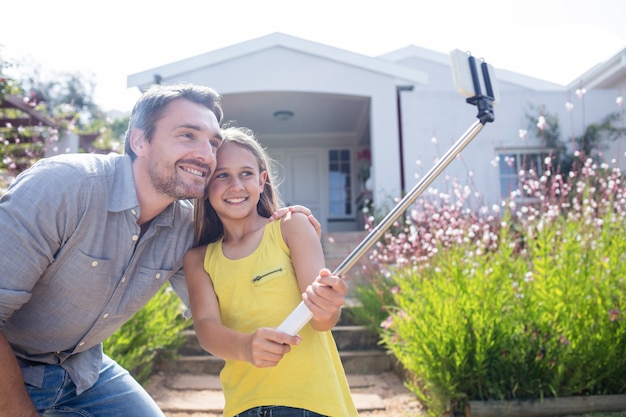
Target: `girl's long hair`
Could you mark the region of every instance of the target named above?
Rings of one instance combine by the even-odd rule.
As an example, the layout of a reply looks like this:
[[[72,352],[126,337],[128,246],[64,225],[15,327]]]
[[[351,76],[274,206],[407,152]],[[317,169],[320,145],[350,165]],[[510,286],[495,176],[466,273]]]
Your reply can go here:
[[[239,127],[229,127],[222,130],[223,144],[230,142],[247,149],[254,155],[258,163],[259,173],[267,171],[267,178],[257,206],[257,212],[262,216],[268,218],[282,205],[277,187],[274,182],[275,175],[273,161],[250,129]],[[222,222],[208,200],[208,195],[205,194],[204,198],[194,199],[194,216],[195,246],[203,245],[214,242],[223,236],[224,231]]]

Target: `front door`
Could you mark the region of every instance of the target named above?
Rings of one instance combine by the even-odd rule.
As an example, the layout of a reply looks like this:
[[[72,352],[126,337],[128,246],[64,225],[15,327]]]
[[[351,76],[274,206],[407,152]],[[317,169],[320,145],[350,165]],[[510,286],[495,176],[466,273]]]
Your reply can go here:
[[[310,209],[313,214],[321,224],[323,232],[327,230],[328,206],[326,181],[327,175],[327,150],[319,149],[277,148],[268,149],[272,158],[278,162],[277,167],[280,181],[279,190],[285,205],[303,205]]]

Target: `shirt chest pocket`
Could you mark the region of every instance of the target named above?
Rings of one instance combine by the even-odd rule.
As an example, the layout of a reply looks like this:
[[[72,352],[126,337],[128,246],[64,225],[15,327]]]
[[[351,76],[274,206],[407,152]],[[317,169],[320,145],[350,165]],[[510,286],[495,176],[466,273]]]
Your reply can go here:
[[[138,267],[133,275],[129,277],[126,283],[127,287],[124,292],[122,300],[120,304],[123,306],[128,306],[129,310],[135,311],[139,309],[150,300],[169,279],[175,271],[163,269],[155,269],[143,267]]]
[[[103,307],[116,285],[115,280],[112,276],[112,261],[88,255],[80,251],[74,251],[69,258],[58,260],[52,264],[42,279],[41,284],[46,286],[46,294],[52,304],[56,296],[65,300],[63,304],[68,305],[80,310],[95,311]]]
[[[280,278],[287,276],[289,272],[289,270],[286,265],[282,264],[276,264],[272,266],[264,269],[259,269],[251,279],[251,283],[255,286],[265,286],[270,285],[274,281]]]

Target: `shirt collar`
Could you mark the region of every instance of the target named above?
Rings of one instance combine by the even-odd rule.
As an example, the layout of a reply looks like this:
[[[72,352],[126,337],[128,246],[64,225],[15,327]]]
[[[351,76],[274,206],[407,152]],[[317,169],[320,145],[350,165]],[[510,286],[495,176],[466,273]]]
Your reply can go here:
[[[111,192],[109,194],[109,211],[116,212],[120,212],[126,210],[133,209],[139,210],[138,202],[131,164],[131,159],[129,155],[124,155],[116,160],[116,168],[113,172],[113,179]]]
[[[112,189],[109,199],[109,211],[115,212],[119,212],[127,210],[136,210],[136,216],[139,217],[140,211],[137,196],[136,188],[132,171],[132,163],[131,159],[128,155],[124,155],[116,161],[117,165],[113,178]],[[167,206],[153,221],[156,225],[161,226],[171,225],[174,220],[175,206],[180,202],[175,202]]]

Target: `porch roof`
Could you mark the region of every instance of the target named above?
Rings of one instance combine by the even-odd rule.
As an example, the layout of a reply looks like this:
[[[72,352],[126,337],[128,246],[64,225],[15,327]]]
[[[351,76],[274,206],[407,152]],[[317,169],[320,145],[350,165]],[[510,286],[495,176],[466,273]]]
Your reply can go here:
[[[155,73],[165,79],[177,78],[178,75],[214,65],[271,48],[280,47],[297,51],[340,63],[357,67],[389,76],[395,78],[398,84],[406,83],[421,84],[427,84],[427,75],[423,72],[390,62],[322,44],[277,32],[268,35],[185,59],[130,75],[127,78],[127,87],[137,87],[141,89],[145,89],[155,82]]]

